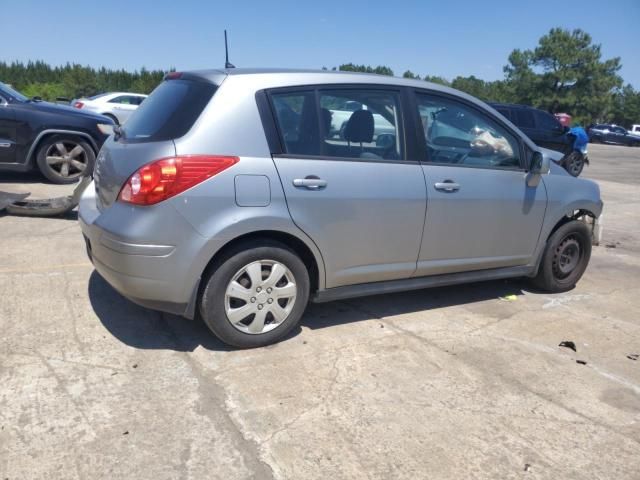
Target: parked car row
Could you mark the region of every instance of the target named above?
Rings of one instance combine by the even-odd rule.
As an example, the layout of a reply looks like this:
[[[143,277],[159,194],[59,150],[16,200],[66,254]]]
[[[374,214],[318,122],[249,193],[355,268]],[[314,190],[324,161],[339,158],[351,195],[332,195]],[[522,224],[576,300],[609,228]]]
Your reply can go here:
[[[0,171],[15,171],[24,172],[37,168],[51,182],[62,184],[76,182],[81,175],[92,173],[96,156],[107,136],[112,133],[114,125],[122,124],[146,97],[145,95],[122,93],[105,94],[87,99],[75,100],[72,106],[46,102],[38,98],[30,99],[14,89],[0,82]]]
[[[114,92],[110,93],[105,93],[86,98],[75,99],[71,101],[71,105],[78,109],[82,109],[109,117],[118,125],[123,124],[145,99],[148,95],[120,92]]]
[[[594,125],[590,125],[587,130],[591,143],[601,143],[622,145],[631,146],[640,146],[640,136],[629,131],[617,125],[611,124],[596,124]]]

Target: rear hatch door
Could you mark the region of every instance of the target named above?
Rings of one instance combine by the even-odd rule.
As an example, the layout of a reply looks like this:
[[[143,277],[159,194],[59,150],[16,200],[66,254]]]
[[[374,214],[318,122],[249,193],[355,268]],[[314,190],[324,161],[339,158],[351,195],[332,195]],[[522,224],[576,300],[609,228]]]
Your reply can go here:
[[[200,79],[185,79],[175,76],[162,82],[131,116],[117,134],[110,136],[99,153],[94,171],[94,177],[97,196],[97,205],[100,210],[107,208],[116,200],[123,185],[132,174],[142,166],[159,159],[177,155],[173,139],[182,137],[188,132],[212,97],[218,87],[214,84]]]

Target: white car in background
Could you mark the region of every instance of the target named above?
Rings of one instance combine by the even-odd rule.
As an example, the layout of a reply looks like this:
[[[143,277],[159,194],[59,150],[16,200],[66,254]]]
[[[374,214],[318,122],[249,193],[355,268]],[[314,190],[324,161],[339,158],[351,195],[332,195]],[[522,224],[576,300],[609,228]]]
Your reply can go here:
[[[120,92],[113,92],[109,93],[105,93],[86,98],[81,98],[72,100],[71,105],[76,108],[104,115],[110,118],[117,124],[123,124],[128,118],[138,107],[147,96],[143,94]]]
[[[633,125],[632,125],[631,129],[627,130],[629,131],[627,132],[637,136],[640,136],[640,124],[635,124]]]

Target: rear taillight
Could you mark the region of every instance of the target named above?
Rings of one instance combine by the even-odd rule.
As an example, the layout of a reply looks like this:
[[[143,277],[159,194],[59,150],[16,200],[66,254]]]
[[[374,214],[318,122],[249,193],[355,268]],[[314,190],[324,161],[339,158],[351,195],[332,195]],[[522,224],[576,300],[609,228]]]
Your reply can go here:
[[[118,197],[120,201],[138,205],[152,205],[174,196],[200,183],[230,167],[239,161],[239,157],[223,156],[193,155],[186,155],[159,159],[143,166],[133,173],[122,188]]]
[[[74,107],[79,109],[83,108],[84,104],[83,102],[78,101],[74,103]]]

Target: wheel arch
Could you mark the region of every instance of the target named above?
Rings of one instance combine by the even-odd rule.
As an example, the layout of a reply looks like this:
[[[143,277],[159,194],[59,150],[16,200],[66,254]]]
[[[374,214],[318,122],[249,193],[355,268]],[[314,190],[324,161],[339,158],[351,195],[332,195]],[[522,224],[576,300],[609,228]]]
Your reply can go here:
[[[104,112],[100,114],[102,115],[112,119],[116,125],[120,125],[120,121],[117,116],[113,113],[109,112]]]
[[[231,252],[244,244],[252,243],[261,241],[270,241],[280,243],[288,247],[298,255],[306,266],[309,273],[310,287],[310,294],[320,289],[324,288],[324,265],[322,260],[305,241],[289,232],[285,232],[280,230],[258,230],[251,232],[245,233],[229,240],[217,250],[207,263],[203,270],[189,305],[188,312],[194,311],[204,286],[204,280],[216,266],[219,261]]]
[[[535,265],[531,276],[537,275],[546,247],[551,236],[561,227],[565,224],[574,220],[578,220],[583,217],[590,217],[594,219],[600,215],[602,207],[598,208],[594,208],[594,205],[575,205],[562,212],[563,213],[559,217],[555,218],[550,229],[544,232],[539,243],[538,251],[535,257]]]
[[[88,133],[76,130],[60,129],[47,129],[40,132],[36,137],[29,148],[26,158],[25,164],[30,165],[34,165],[35,156],[42,141],[51,136],[56,135],[65,134],[73,136],[78,136],[88,141],[94,151],[94,154],[97,155],[99,149],[95,141]]]

